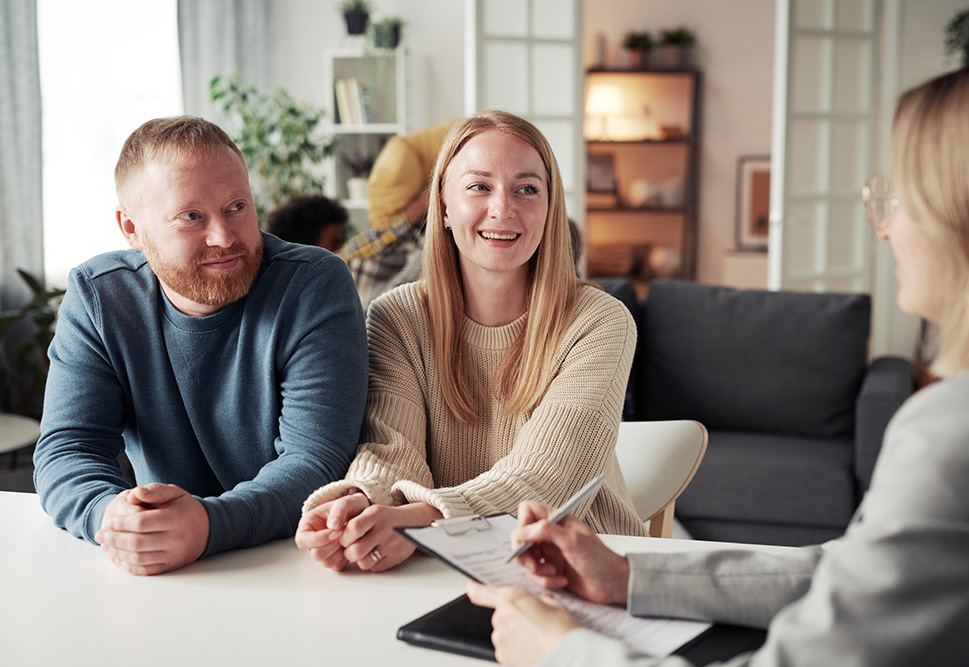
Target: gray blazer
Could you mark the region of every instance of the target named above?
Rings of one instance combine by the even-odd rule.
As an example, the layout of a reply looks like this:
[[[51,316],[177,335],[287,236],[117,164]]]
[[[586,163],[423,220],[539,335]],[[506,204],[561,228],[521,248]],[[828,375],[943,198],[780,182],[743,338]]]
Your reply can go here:
[[[769,628],[767,641],[759,651],[734,658],[725,666],[865,666],[872,667],[969,665],[969,371],[919,391],[904,404],[889,424],[870,488],[844,536],[819,547],[803,547],[781,556],[734,548],[708,553],[629,556],[632,572],[628,609],[635,615],[675,616]],[[589,665],[684,666],[690,664],[680,658],[655,659],[642,656],[620,643],[583,629],[569,633],[542,665]]]

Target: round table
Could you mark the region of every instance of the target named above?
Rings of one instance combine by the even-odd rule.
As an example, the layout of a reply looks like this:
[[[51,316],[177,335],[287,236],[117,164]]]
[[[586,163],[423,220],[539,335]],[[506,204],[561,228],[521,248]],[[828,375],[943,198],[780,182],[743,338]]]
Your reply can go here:
[[[38,421],[29,417],[14,414],[0,413],[0,454],[11,451],[15,452],[22,448],[36,443],[40,433]],[[17,462],[14,457],[11,468]]]

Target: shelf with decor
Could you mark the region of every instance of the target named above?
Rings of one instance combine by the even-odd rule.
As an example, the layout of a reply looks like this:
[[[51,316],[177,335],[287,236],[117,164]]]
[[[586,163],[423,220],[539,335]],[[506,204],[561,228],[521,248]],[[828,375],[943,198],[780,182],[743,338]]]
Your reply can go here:
[[[366,178],[375,158],[390,137],[408,132],[425,123],[422,101],[423,79],[416,59],[402,48],[386,49],[367,46],[362,48],[335,50],[327,53],[325,65],[325,85],[328,91],[330,131],[336,142],[335,157],[328,166],[327,183],[327,196],[337,199],[347,208],[354,228],[364,229],[370,226],[367,217]]]
[[[695,279],[697,242],[701,73],[694,69],[588,70],[586,77],[585,128],[587,163],[586,221],[587,270],[590,277],[622,276],[633,280],[642,296],[654,276],[666,276]]]

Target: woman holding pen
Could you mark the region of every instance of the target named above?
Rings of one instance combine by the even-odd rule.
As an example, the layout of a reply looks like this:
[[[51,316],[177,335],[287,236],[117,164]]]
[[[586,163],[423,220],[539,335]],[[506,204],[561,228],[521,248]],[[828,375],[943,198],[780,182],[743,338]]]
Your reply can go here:
[[[614,452],[625,389],[636,340],[635,324],[619,301],[575,276],[563,188],[556,161],[544,136],[530,122],[506,112],[490,111],[459,121],[445,140],[431,180],[423,280],[393,290],[375,301],[369,310],[370,378],[367,413],[356,458],[344,480],[323,487],[307,498],[295,543],[328,568],[341,570],[350,562],[375,573],[392,567],[413,554],[414,546],[394,532],[393,527],[426,525],[438,518],[515,511],[523,499],[559,506],[590,480],[605,472],[602,488],[575,513],[597,532],[645,535],[624,484]]]
[[[895,258],[900,309],[938,324],[941,334],[934,372],[944,379],[914,394],[890,421],[870,488],[844,536],[819,547],[805,547],[770,556],[738,548],[690,554],[634,554],[625,559],[608,550],[588,528],[571,518],[554,525],[545,520],[551,510],[535,504],[523,504],[513,539],[536,543],[518,559],[548,588],[565,588],[596,602],[625,604],[633,615],[674,616],[768,628],[766,643],[755,653],[737,656],[726,665],[789,666],[845,665],[875,667],[922,665],[965,666],[969,660],[969,433],[969,188],[969,67],[934,79],[901,95],[891,131],[893,185],[882,176],[871,177],[863,193],[868,217],[877,235],[889,243]],[[499,663],[514,665],[687,665],[683,658],[651,659],[616,641],[585,630],[560,606],[513,589],[493,589],[471,583],[468,592],[474,603],[495,608],[493,637]]]

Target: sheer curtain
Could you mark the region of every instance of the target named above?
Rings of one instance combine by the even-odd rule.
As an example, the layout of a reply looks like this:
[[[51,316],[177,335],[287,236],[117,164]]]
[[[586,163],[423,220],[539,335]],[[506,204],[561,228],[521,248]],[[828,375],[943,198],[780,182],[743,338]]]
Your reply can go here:
[[[225,127],[224,116],[219,108],[209,100],[209,83],[213,77],[238,71],[242,82],[256,84],[262,89],[270,86],[270,48],[272,29],[272,14],[269,0],[178,0],[178,28],[185,113],[203,117]]]
[[[22,268],[43,279],[41,111],[37,31],[37,14],[35,0],[4,0],[0,5],[0,242],[0,311],[19,306],[29,293],[16,274],[16,268]]]

